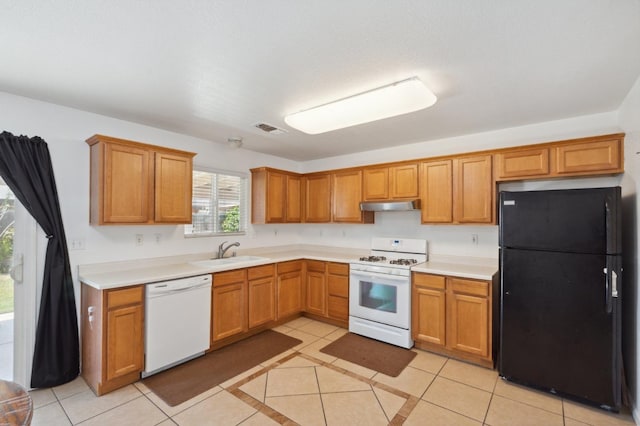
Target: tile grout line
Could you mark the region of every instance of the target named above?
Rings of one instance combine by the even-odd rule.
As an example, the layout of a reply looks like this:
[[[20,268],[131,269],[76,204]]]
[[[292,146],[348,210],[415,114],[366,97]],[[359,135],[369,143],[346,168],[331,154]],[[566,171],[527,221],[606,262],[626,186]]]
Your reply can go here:
[[[325,426],[327,423],[327,418],[325,410],[324,403],[322,396],[322,393],[320,387],[317,369],[319,366],[313,366],[316,383],[318,389],[318,393],[320,401],[320,405],[322,410]]]

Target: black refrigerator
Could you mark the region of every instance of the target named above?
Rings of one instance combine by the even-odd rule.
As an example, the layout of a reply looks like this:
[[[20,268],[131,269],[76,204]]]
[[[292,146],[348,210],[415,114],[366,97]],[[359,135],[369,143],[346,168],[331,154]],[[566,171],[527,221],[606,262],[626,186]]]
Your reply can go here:
[[[622,361],[621,356],[621,187],[515,192],[500,192],[499,211],[500,264],[501,286],[499,374],[505,379],[554,393],[614,411],[619,409],[621,401]]]

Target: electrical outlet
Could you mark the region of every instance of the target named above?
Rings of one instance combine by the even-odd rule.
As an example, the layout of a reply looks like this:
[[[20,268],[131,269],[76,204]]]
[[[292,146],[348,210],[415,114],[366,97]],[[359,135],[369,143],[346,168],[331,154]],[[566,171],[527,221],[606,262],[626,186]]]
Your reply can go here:
[[[155,240],[155,244],[160,244],[162,235],[161,233],[156,233],[154,234]]]
[[[475,245],[479,244],[478,243],[478,234],[473,234],[471,235],[472,239],[472,243]]]
[[[73,239],[69,241],[69,250],[84,250],[85,248],[85,240],[83,239]]]
[[[144,242],[144,238],[143,234],[136,234],[135,236],[135,240],[136,246],[142,246]]]

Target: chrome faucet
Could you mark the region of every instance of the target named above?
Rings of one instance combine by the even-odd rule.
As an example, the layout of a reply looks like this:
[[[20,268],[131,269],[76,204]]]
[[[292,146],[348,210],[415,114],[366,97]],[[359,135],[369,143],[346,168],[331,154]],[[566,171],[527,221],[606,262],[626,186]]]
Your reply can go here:
[[[225,253],[232,247],[236,247],[240,246],[240,242],[235,242],[231,244],[230,244],[226,247],[224,247],[224,244],[228,242],[226,241],[222,243],[221,243],[218,248],[217,256],[216,258],[220,259],[224,257]]]

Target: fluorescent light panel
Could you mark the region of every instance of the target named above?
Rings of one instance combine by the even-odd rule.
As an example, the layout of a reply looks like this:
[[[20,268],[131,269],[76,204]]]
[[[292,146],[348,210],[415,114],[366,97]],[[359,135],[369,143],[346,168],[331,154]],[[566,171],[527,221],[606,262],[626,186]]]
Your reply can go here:
[[[431,106],[436,102],[437,98],[417,77],[413,77],[362,93],[286,116],[284,120],[290,126],[308,134],[317,134],[417,111]]]

